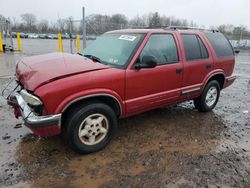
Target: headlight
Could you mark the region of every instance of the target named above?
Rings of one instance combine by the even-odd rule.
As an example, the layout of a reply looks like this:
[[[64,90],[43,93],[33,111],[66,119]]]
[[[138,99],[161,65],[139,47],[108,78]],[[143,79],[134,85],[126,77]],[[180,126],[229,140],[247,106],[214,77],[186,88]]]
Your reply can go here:
[[[22,90],[21,89],[20,94],[23,98],[25,102],[33,106],[37,106],[42,105],[42,102],[38,97],[34,96],[26,91],[27,90]]]

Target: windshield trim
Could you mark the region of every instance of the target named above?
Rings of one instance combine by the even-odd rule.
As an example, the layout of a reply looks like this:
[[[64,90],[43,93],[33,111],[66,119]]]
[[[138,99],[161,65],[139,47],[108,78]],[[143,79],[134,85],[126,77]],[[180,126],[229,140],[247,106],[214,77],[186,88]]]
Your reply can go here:
[[[127,69],[128,66],[134,56],[142,43],[144,40],[147,34],[145,33],[120,33],[123,34],[141,34],[142,36],[140,40],[139,40],[137,44],[132,51],[127,61],[124,65],[118,65],[114,67],[125,69]],[[107,65],[111,65],[113,64],[109,64]]]

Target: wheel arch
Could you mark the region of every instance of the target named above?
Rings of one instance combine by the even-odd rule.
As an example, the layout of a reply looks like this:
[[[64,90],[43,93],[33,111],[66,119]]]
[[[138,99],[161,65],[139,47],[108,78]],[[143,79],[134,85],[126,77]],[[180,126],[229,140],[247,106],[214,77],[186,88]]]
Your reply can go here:
[[[115,96],[109,94],[105,94],[103,93],[101,94],[94,94],[80,97],[73,100],[68,103],[62,110],[62,114],[65,114],[69,109],[79,105],[84,105],[82,104],[89,103],[95,101],[102,102],[105,104],[106,104],[111,107],[114,111],[116,113],[117,117],[119,117],[121,116],[123,112],[122,107],[119,101]]]
[[[122,107],[118,99],[115,97],[109,94],[91,94],[93,95],[89,95],[77,98],[73,100],[64,107],[61,113],[62,114],[61,121],[62,129],[66,128],[65,127],[65,123],[64,123],[68,117],[68,115],[70,115],[72,110],[76,108],[79,108],[86,104],[88,104],[94,102],[100,102],[105,104],[109,106],[113,109],[115,113],[118,118],[122,116],[123,110],[122,112]]]
[[[220,90],[222,90],[224,86],[225,80],[225,74],[222,72],[218,72],[214,73],[207,78],[205,83],[203,87],[203,90],[207,84],[211,81],[214,80],[218,81],[218,82],[220,86]]]

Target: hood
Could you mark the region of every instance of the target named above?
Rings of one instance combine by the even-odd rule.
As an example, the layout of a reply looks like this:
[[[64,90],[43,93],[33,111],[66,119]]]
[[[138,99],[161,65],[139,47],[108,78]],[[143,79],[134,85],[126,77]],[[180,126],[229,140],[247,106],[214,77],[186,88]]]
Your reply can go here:
[[[16,70],[16,74],[17,78],[24,86],[27,90],[34,91],[38,87],[45,84],[61,78],[87,72],[100,70],[109,68],[109,66],[98,63],[91,60],[82,56],[75,54],[74,55],[65,53],[52,53],[48,54],[28,57],[22,59],[17,65]]]

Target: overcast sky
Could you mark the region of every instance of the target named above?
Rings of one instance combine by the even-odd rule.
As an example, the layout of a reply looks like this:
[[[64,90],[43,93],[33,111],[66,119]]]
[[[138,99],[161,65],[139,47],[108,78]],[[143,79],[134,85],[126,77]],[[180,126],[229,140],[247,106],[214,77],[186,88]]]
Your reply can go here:
[[[178,18],[183,18],[188,20],[192,20],[196,23],[208,27],[211,25],[230,24],[239,25],[246,25],[250,30],[250,0],[122,0],[124,1],[118,0],[0,0],[0,14],[2,14],[6,17],[14,17],[19,18],[20,14],[25,13],[33,13],[40,19],[44,18],[54,22],[59,17],[63,18],[72,16],[76,19],[81,19],[82,12],[80,7],[85,6],[87,15],[99,13],[104,14],[108,14],[121,13],[126,15],[127,17],[132,18],[138,14],[142,15],[149,12],[158,12],[167,16],[174,16]]]

